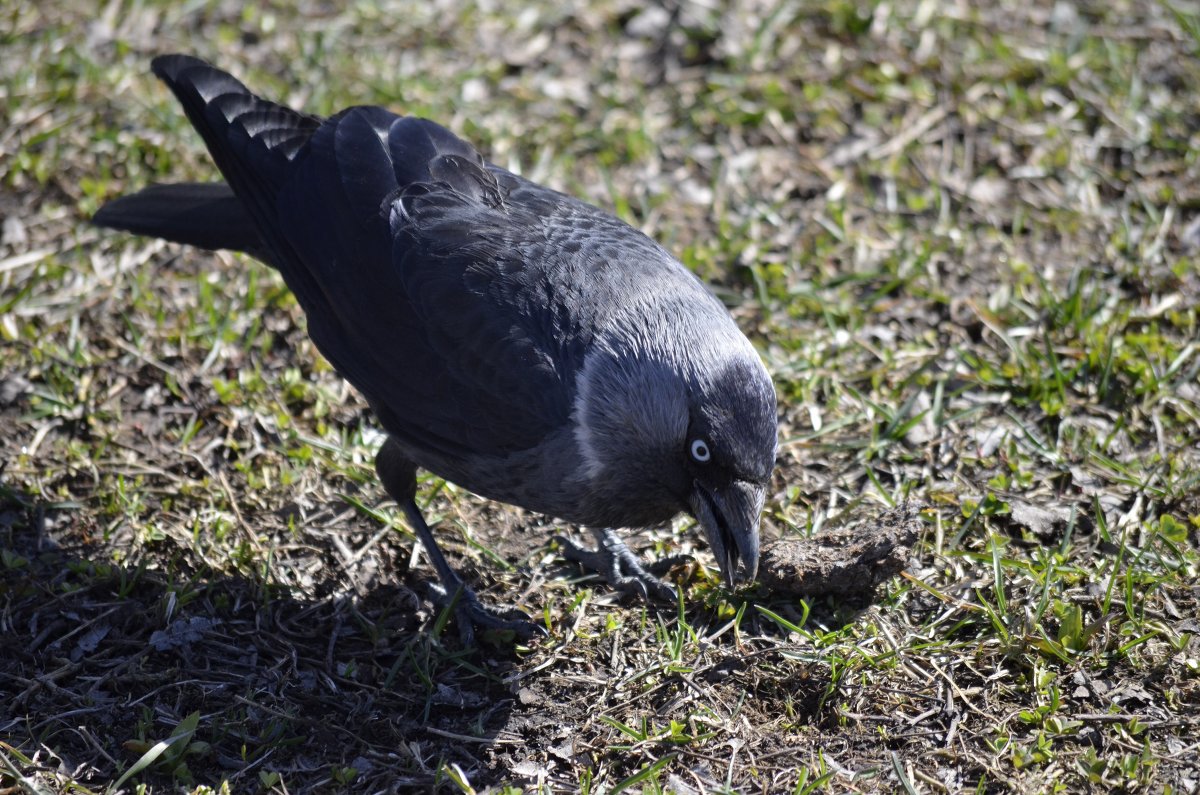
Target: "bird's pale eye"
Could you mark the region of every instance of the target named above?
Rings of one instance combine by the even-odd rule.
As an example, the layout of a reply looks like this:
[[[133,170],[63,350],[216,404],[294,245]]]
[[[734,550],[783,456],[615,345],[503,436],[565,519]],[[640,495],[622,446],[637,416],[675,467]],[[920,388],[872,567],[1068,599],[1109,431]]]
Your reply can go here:
[[[701,439],[696,439],[691,442],[690,449],[691,455],[697,462],[704,463],[708,462],[711,458],[711,452],[706,442]]]

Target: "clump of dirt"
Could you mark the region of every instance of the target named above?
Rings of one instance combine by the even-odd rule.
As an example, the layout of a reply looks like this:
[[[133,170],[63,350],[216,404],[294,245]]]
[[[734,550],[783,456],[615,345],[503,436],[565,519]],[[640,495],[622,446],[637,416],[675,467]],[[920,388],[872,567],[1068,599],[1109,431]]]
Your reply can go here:
[[[760,580],[773,592],[810,597],[831,596],[843,598],[871,598],[878,587],[908,566],[911,549],[918,538],[921,524],[919,516],[920,505],[906,504],[848,526],[822,532],[809,539],[785,538],[767,544],[762,553]]]

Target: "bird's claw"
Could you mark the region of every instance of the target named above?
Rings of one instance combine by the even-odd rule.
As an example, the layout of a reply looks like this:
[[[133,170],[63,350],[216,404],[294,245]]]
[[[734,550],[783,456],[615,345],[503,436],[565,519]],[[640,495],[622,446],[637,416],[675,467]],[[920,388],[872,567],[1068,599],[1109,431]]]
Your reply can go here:
[[[682,555],[671,556],[645,567],[612,529],[595,530],[598,544],[595,549],[590,549],[565,536],[555,537],[563,549],[563,555],[566,559],[580,564],[598,573],[616,590],[627,595],[637,595],[648,601],[652,598],[663,602],[676,602],[678,598],[676,588],[656,576],[665,572],[683,560],[690,560],[690,556]]]
[[[475,632],[477,628],[487,631],[511,632],[521,640],[527,640],[535,636],[547,636],[547,630],[542,626],[533,622],[530,616],[517,608],[508,608],[502,612],[484,605],[470,588],[460,582],[452,594],[440,585],[431,586],[435,602],[443,608],[453,610],[462,643],[467,647],[475,647]]]

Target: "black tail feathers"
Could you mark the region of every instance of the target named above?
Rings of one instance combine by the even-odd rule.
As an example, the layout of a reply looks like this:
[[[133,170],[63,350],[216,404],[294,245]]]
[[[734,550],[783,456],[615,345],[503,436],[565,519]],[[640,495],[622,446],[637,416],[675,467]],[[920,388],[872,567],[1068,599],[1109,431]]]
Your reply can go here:
[[[136,193],[115,199],[102,207],[92,219],[96,225],[164,239],[210,250],[226,249],[245,252],[260,258],[265,258],[265,247],[249,213],[226,183],[182,183],[150,186]]]

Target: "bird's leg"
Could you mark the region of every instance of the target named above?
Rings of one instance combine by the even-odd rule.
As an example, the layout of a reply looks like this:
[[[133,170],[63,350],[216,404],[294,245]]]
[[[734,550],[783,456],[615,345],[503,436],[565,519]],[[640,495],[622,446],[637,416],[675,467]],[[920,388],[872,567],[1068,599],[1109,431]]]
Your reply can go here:
[[[689,556],[683,555],[673,556],[661,560],[649,567],[645,567],[613,529],[591,528],[597,540],[597,549],[589,549],[564,536],[557,537],[566,559],[579,563],[597,572],[613,587],[622,593],[640,595],[647,600],[652,597],[661,601],[673,602],[677,600],[676,588],[659,578],[655,573],[664,572],[681,561],[691,560]]]
[[[464,645],[474,646],[476,628],[510,631],[525,640],[537,633],[545,634],[545,630],[530,621],[529,616],[515,608],[505,611],[504,615],[482,604],[472,590],[451,567],[439,547],[415,500],[416,485],[415,466],[405,455],[402,449],[389,438],[384,443],[376,457],[376,470],[387,492],[403,510],[409,524],[416,533],[439,577],[440,586],[436,586],[438,601],[443,607],[452,606]]]

